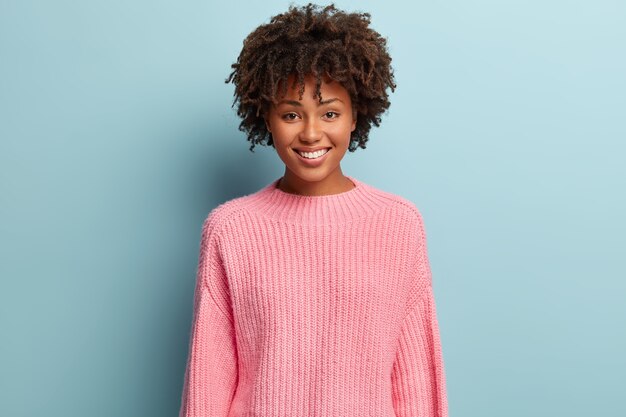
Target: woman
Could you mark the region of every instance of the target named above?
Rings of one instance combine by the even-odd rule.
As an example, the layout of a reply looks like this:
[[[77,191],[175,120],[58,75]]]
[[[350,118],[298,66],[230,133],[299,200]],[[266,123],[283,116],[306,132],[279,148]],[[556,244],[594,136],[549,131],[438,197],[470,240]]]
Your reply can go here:
[[[379,126],[381,114],[390,106],[386,90],[396,88],[385,39],[369,27],[369,13],[344,13],[332,5],[323,8],[310,4],[276,16],[248,36],[228,82],[233,81],[242,129],[252,143],[273,146],[286,168],[283,176],[252,194],[230,200],[213,209],[203,224],[191,335],[180,417],[323,416],[448,417],[443,360],[422,216],[414,204],[406,199],[373,187],[341,172],[340,163],[346,151],[365,147],[371,124]]]

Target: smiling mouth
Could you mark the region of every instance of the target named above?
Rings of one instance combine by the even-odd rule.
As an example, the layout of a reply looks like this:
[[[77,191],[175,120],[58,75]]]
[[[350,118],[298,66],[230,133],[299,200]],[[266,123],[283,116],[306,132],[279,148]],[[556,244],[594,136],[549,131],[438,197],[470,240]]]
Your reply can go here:
[[[330,148],[325,148],[327,149],[322,149],[318,151],[312,152],[303,152],[296,150],[294,151],[298,153],[298,154],[304,158],[309,159],[316,159],[321,157],[327,153],[328,151],[329,153]]]

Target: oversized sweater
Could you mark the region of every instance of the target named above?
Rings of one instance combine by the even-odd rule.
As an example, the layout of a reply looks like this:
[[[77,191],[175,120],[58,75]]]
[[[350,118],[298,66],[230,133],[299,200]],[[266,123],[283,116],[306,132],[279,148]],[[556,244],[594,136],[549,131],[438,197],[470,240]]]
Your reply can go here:
[[[317,196],[298,195],[279,190],[277,179],[256,192],[229,200],[213,209],[203,223],[188,355],[179,417],[448,417],[444,368],[424,226],[421,214],[411,201],[347,176],[355,184],[354,188],[337,194]]]

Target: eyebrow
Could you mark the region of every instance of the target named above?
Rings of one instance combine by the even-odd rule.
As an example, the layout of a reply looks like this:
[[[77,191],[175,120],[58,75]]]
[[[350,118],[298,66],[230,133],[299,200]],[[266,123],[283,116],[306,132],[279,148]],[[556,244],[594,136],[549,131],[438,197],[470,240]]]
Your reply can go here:
[[[283,100],[279,102],[275,105],[277,106],[281,104],[288,104],[296,106],[302,107],[302,103],[300,101],[292,100]],[[343,101],[338,98],[333,98],[325,100],[324,100],[318,103],[318,107],[319,106],[327,104],[337,101],[344,103],[343,102]]]

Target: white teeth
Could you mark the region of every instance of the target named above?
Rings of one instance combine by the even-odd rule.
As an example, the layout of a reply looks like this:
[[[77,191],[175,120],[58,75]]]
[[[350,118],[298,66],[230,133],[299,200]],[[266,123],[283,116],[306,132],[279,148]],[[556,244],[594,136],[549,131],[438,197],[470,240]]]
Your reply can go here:
[[[306,158],[310,159],[314,159],[319,157],[323,155],[328,152],[329,149],[324,149],[314,152],[303,152],[297,151],[300,155]]]

